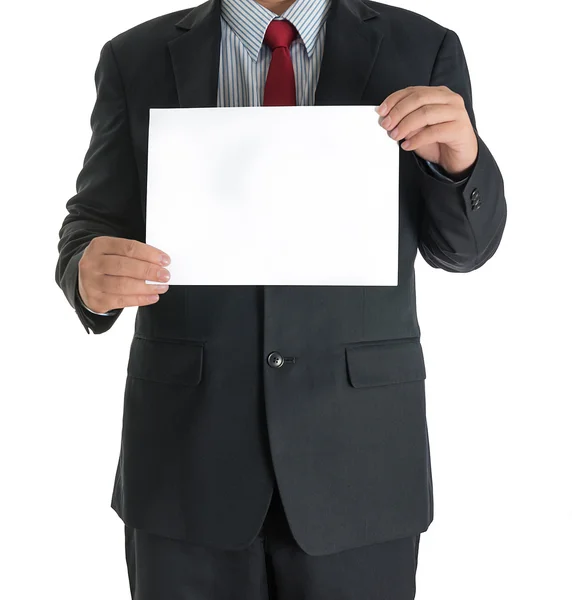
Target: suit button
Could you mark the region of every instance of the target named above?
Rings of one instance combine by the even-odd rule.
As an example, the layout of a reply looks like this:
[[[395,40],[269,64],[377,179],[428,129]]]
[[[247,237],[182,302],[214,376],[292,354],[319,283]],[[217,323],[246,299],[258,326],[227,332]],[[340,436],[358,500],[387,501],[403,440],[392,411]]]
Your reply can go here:
[[[268,355],[267,360],[268,364],[273,368],[281,368],[284,363],[284,358],[280,353],[276,352],[273,352]]]
[[[480,208],[481,204],[481,199],[479,190],[476,187],[472,192],[470,197],[471,201],[471,208],[472,210],[476,210]]]

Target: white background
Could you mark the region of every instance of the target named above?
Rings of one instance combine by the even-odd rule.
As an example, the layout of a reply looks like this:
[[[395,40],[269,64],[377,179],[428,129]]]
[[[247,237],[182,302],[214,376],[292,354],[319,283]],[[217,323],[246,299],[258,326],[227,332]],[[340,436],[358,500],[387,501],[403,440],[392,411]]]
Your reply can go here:
[[[435,522],[421,540],[417,596],[420,600],[533,599],[570,598],[572,511],[570,419],[571,318],[569,239],[572,195],[570,191],[570,41],[562,0],[530,4],[505,1],[409,0],[398,4],[423,14],[460,34],[470,68],[478,130],[499,163],[505,180],[509,217],[502,245],[493,259],[477,272],[460,275],[433,270],[418,258],[418,308],[427,367],[428,414],[435,484]],[[127,309],[110,332],[88,336],[54,280],[58,232],[89,142],[89,117],[95,97],[93,77],[102,44],[117,34],[145,20],[196,4],[164,1],[103,0],[91,3],[56,1],[16,3],[2,11],[2,223],[2,388],[0,424],[2,571],[0,597],[11,600],[36,598],[128,600],[122,525],[109,506],[119,448],[123,387],[135,309]]]

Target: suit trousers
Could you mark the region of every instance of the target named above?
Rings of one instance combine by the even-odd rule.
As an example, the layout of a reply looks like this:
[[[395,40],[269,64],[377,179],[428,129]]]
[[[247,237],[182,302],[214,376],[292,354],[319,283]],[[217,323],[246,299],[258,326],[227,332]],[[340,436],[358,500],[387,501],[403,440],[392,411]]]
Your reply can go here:
[[[166,538],[125,526],[125,549],[132,600],[414,600],[416,588],[415,582],[420,534],[321,556],[312,556],[302,551],[292,536],[277,489],[275,489],[264,523],[258,535],[250,546],[241,550],[221,550],[192,545],[184,541]]]

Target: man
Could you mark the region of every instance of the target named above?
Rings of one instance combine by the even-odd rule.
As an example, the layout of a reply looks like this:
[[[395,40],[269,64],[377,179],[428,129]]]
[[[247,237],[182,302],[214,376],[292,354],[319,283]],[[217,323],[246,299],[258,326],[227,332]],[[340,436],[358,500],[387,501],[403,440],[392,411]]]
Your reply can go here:
[[[132,596],[137,599],[248,599],[409,600],[414,598],[419,537],[433,521],[433,497],[424,390],[425,368],[416,313],[414,263],[417,249],[431,266],[455,273],[476,270],[494,255],[507,220],[502,176],[491,153],[476,131],[467,63],[457,34],[413,12],[365,0],[210,0],[200,6],[152,19],[105,43],[96,72],[97,97],[91,120],[93,135],[60,235],[57,281],[89,334],[109,331],[124,307],[138,306],[125,390],[122,444],[111,505],[125,523],[126,551]],[[149,108],[294,104],[379,106],[381,128],[400,144],[399,278],[397,287],[191,286],[155,287],[144,280],[168,282],[168,251],[144,244]],[[267,248],[279,260],[288,260],[288,248]],[[192,195],[193,180],[180,180]],[[202,224],[189,222],[189,235]]]

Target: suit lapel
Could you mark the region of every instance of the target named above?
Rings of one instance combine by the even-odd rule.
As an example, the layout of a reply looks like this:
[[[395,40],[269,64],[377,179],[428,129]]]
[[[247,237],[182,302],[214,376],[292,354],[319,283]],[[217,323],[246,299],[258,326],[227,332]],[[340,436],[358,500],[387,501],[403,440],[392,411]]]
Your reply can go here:
[[[316,105],[351,105],[360,103],[384,35],[383,26],[384,22],[377,12],[358,0],[334,0],[327,22],[325,47],[316,94]],[[213,107],[217,105],[217,91],[219,72],[221,29],[220,24],[220,0],[209,0],[188,13],[175,26],[185,32],[168,43],[174,72],[180,107]]]
[[[359,0],[334,0],[326,25],[326,36],[324,52],[315,99],[316,105],[358,105],[361,100],[384,35],[383,27],[385,23],[380,15]]]
[[[220,0],[210,0],[186,14],[184,18],[175,25],[186,32],[168,43],[178,95],[180,108],[207,107],[216,107],[217,101],[221,31],[220,20]]]

